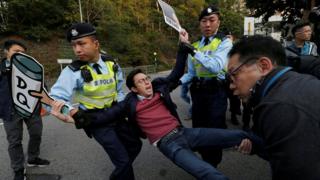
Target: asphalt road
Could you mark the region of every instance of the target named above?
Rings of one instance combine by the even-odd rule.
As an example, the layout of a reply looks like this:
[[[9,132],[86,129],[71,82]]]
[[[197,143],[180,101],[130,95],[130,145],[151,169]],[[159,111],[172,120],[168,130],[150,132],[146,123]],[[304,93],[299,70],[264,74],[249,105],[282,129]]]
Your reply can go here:
[[[50,166],[42,168],[27,168],[28,179],[33,180],[48,180],[52,179],[71,180],[104,180],[108,178],[113,169],[113,165],[100,145],[94,140],[88,138],[82,130],[76,130],[74,126],[70,124],[66,124],[57,120],[53,116],[48,116],[43,119],[44,125],[40,156],[49,159],[51,162]],[[137,180],[192,180],[196,179],[176,166],[145,140],[143,148],[133,165]],[[232,149],[228,149],[224,151],[223,160],[218,169],[226,175],[232,180],[270,180],[270,169],[267,162],[255,156],[249,156],[241,154]],[[13,179],[13,174],[11,170],[7,150],[7,144],[5,132],[0,119],[0,180],[6,180]],[[190,127],[191,121],[185,121],[188,105],[181,100],[179,96],[181,89],[177,89],[171,94],[178,107],[178,111],[185,126]],[[28,137],[25,127],[23,144],[25,153]],[[229,128],[239,128],[229,124]]]

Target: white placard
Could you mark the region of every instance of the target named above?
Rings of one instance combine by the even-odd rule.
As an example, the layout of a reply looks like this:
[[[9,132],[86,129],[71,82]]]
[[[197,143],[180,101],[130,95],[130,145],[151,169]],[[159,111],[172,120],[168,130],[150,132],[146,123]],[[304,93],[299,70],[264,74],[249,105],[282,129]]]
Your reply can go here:
[[[29,93],[30,90],[40,92],[42,88],[42,80],[35,80],[30,78],[23,73],[13,64],[12,65],[12,97],[15,105],[19,106],[22,109],[30,113],[33,113],[39,100],[39,99],[32,96]]]
[[[168,4],[161,0],[158,0],[158,2],[160,5],[162,9],[164,17],[165,22],[169,25],[175,29],[179,32],[180,32],[182,28],[181,27],[178,19],[173,8]]]

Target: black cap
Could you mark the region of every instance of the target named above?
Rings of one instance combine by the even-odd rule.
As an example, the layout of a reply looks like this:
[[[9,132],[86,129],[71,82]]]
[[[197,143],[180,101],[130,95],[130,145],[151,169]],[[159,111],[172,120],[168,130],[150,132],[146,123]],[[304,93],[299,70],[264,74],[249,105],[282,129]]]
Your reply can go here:
[[[66,36],[68,42],[72,42],[70,41],[73,40],[88,36],[94,35],[96,34],[96,30],[95,29],[91,24],[87,23],[75,23],[77,24],[73,24],[68,30]]]
[[[220,12],[219,14],[219,9],[215,6],[211,5],[209,6],[202,10],[202,11],[199,16],[199,22],[203,17],[208,16],[214,14],[218,14],[219,16]]]

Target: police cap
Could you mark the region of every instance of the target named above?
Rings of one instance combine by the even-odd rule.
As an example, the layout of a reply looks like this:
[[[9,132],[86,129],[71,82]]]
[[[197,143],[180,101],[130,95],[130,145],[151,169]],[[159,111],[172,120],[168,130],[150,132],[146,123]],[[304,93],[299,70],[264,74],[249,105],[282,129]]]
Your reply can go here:
[[[75,40],[84,37],[94,35],[96,34],[96,30],[95,29],[91,24],[87,23],[75,23],[77,24],[73,24],[68,30],[66,36],[68,42],[71,42],[71,40]]]
[[[211,5],[209,6],[202,10],[202,11],[199,16],[199,20],[200,22],[202,18],[206,16],[208,16],[214,14],[220,15],[219,10],[216,6]]]

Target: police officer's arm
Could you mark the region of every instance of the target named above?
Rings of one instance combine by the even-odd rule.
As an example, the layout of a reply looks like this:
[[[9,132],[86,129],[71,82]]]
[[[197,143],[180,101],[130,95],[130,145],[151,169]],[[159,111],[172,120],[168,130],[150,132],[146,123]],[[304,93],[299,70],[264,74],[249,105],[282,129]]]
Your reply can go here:
[[[232,47],[232,42],[229,38],[225,38],[220,44],[217,49],[212,56],[207,55],[202,52],[198,51],[195,53],[193,57],[199,62],[208,70],[213,73],[218,73],[222,70],[223,70],[226,65],[228,61],[228,54]]]
[[[126,103],[125,100],[116,104],[109,108],[105,108],[103,111],[93,112],[88,112],[81,110],[77,110],[79,111],[72,116],[74,120],[76,128],[79,129],[84,128],[88,126],[93,127],[100,127],[105,125],[109,125],[110,123],[114,122],[120,118],[124,118],[126,116],[127,110],[125,103]]]
[[[72,71],[69,67],[65,67],[67,68],[64,68],[56,82],[52,87],[50,92],[50,96],[56,100],[61,100],[65,102],[69,105],[72,106],[72,97],[74,89],[80,87],[80,84],[83,83],[83,79],[81,77],[80,71]],[[49,113],[51,111],[50,107],[48,107],[47,109]]]
[[[66,104],[62,101],[55,101],[51,104],[52,108],[50,113],[59,119],[67,123],[74,123],[77,129],[79,129],[84,128],[89,126],[94,127],[100,127],[115,121],[121,117],[125,117],[126,112],[125,103],[124,101],[118,103],[110,108],[107,108],[102,111],[94,112],[87,112],[83,110],[79,109],[74,109],[72,115],[68,114],[69,115],[63,114],[61,112],[61,108]]]

